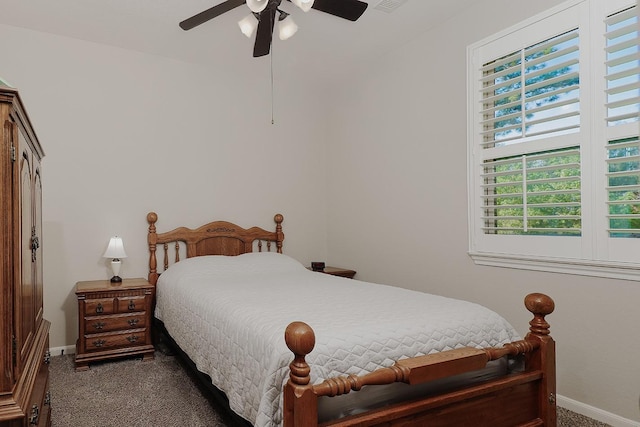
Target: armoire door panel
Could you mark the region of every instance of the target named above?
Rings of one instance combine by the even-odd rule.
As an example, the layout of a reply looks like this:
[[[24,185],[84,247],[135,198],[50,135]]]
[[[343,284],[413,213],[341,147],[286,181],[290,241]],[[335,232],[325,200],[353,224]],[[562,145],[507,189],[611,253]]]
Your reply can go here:
[[[35,330],[34,282],[32,272],[33,268],[31,244],[34,231],[32,222],[33,208],[32,202],[33,198],[31,164],[31,153],[21,137],[20,140],[20,175],[21,213],[20,218],[21,252],[21,268],[19,292],[19,309],[15,311],[20,316],[16,320],[19,353],[22,361],[26,358]]]
[[[43,258],[41,249],[42,245],[42,191],[42,182],[38,163],[34,161],[34,177],[33,192],[34,198],[33,203],[34,207],[33,212],[34,213],[33,222],[35,229],[35,241],[31,244],[35,246],[34,253],[34,268],[33,273],[34,289],[35,325],[39,324],[43,318]]]
[[[6,323],[0,320],[0,374],[0,394],[10,393],[15,383],[15,366],[12,362],[13,354],[12,344],[14,332],[11,320],[14,307],[14,287],[5,285],[14,283],[13,275],[14,269],[14,257],[11,249],[14,245],[14,214],[13,191],[14,175],[12,155],[13,138],[15,124],[9,120],[3,120],[2,135],[0,139],[0,194],[0,212],[4,213],[0,217],[0,253],[2,253],[0,275],[0,291],[3,295],[0,299],[0,319],[7,319]],[[0,103],[0,117],[6,117],[7,106]]]

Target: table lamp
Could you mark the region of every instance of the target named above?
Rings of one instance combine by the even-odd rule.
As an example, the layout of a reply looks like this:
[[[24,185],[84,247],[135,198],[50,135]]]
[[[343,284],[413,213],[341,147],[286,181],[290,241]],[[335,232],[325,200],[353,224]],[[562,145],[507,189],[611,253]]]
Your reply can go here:
[[[126,253],[124,249],[123,242],[121,238],[116,236],[110,238],[109,244],[103,256],[103,257],[112,259],[111,265],[113,274],[113,277],[109,280],[113,283],[122,283],[122,278],[118,276],[120,271],[121,265],[121,259],[127,257]]]

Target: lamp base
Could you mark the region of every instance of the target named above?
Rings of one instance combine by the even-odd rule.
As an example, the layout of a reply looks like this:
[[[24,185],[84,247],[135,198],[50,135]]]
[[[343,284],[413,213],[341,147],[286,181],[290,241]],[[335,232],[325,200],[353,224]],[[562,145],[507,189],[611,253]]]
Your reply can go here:
[[[112,270],[113,276],[109,281],[113,284],[119,284],[122,282],[122,278],[119,275],[120,270],[121,266],[121,260],[117,258],[114,258],[111,263]]]

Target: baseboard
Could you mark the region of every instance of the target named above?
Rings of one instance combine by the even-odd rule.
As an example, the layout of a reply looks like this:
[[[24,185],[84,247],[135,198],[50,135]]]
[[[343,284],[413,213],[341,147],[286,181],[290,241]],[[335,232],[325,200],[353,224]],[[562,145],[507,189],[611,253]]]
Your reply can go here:
[[[627,419],[600,409],[566,397],[559,395],[557,397],[557,405],[566,409],[593,419],[610,425],[613,427],[640,427],[640,423],[632,420]]]
[[[68,345],[70,346],[54,347],[50,347],[49,349],[51,356],[59,356],[65,354],[75,354],[75,349],[76,351],[75,345]]]

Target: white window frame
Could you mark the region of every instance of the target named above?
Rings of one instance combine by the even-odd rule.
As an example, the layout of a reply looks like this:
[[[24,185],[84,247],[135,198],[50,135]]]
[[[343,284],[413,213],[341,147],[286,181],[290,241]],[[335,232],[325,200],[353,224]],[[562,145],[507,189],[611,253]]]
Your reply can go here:
[[[604,20],[607,15],[636,4],[633,0],[571,0],[472,45],[467,48],[468,142],[469,254],[476,264],[503,267],[633,280],[640,280],[640,239],[626,238],[610,238],[607,231],[606,150],[607,141],[604,66],[606,60],[604,30]],[[565,136],[579,144],[581,149],[582,233],[580,237],[502,235],[483,233],[481,178],[483,156],[480,137],[481,84],[478,71],[485,63],[577,27],[580,32],[580,131]],[[640,133],[640,121],[630,132]]]

